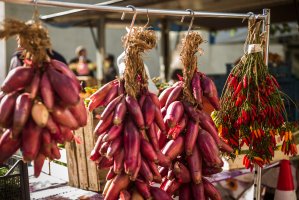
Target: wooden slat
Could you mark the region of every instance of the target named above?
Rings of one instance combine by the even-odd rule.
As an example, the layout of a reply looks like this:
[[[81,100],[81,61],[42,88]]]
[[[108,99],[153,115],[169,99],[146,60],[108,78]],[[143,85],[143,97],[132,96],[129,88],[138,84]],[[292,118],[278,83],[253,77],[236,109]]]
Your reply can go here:
[[[75,135],[80,138],[82,143],[78,145],[77,146],[76,151],[78,168],[79,178],[79,184],[81,189],[88,189],[88,170],[86,160],[87,159],[86,157],[84,141],[84,135],[83,128],[79,128],[79,129],[75,131]]]
[[[89,185],[88,189],[94,191],[99,191],[100,188],[99,181],[97,173],[97,168],[95,163],[89,159],[90,155],[91,152],[94,146],[95,140],[94,142],[93,127],[93,115],[94,114],[90,113],[88,115],[88,120],[87,124],[84,128],[84,136],[86,155],[87,165],[88,171],[88,175]]]
[[[69,176],[69,184],[70,186],[79,187],[79,180],[77,164],[76,153],[76,146],[75,142],[69,142],[65,144],[65,146],[67,157],[68,174]]]

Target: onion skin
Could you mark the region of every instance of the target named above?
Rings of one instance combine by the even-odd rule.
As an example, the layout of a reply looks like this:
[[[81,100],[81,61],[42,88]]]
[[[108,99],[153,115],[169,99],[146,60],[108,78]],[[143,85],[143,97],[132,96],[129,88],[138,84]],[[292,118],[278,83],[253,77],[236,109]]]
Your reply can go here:
[[[175,158],[183,152],[184,148],[184,138],[181,136],[180,136],[175,140],[170,140],[162,150],[162,153],[171,160],[175,159]]]
[[[79,81],[76,76],[73,72],[74,71],[70,70],[68,66],[61,62],[57,60],[53,59],[51,59],[51,66],[55,68],[55,69],[59,71],[71,79],[78,88],[79,90],[81,87]]]
[[[174,101],[168,106],[166,115],[164,119],[167,123],[169,128],[176,126],[179,121],[180,121],[183,116],[184,112],[184,108],[182,103],[179,101]]]
[[[23,155],[23,159],[26,161],[34,161],[39,152],[41,145],[41,137],[42,129],[35,124],[31,119],[27,124],[22,133],[22,137],[21,150]]]
[[[108,190],[106,195],[105,196],[104,200],[117,200],[119,196],[120,192],[121,191],[126,188],[127,188],[130,182],[129,176],[124,174],[118,174],[113,180]]]
[[[223,152],[230,153],[228,154],[233,153],[233,151],[232,147],[227,144],[221,139],[220,140],[221,146],[220,144],[219,149]]]
[[[120,192],[119,199],[120,200],[131,200],[131,195],[127,190],[123,190]]]
[[[111,166],[106,176],[106,181],[111,180],[116,176],[116,175],[113,170],[113,166],[112,168]]]
[[[52,110],[54,105],[54,92],[50,82],[46,73],[45,72],[42,76],[40,84],[40,91],[42,100],[46,107],[50,110]]]
[[[77,121],[70,111],[69,109],[60,107],[59,106],[55,106],[53,109],[52,116],[55,122],[62,124],[64,126],[71,128],[73,130],[77,129],[79,126],[78,122]]]
[[[39,87],[40,79],[41,79],[40,76],[40,72],[39,71],[35,72],[35,73],[29,89],[30,97],[31,99],[35,99],[37,95]]]
[[[176,101],[181,94],[181,93],[183,89],[184,88],[180,85],[178,86],[177,86],[173,89],[169,95],[165,105],[166,108],[168,108],[168,107],[172,102]]]
[[[203,183],[196,184],[192,183],[191,186],[192,190],[193,198],[200,200],[205,200],[205,196]]]
[[[207,179],[203,178],[203,182],[204,190],[205,195],[206,195],[213,200],[221,200],[222,198],[220,193],[219,192],[212,183],[210,183]]]
[[[37,177],[39,176],[42,170],[42,167],[46,158],[46,156],[44,154],[40,153],[39,153],[35,159],[34,162],[34,176]]]
[[[213,138],[209,133],[204,130],[200,130],[197,140],[197,144],[201,152],[203,158],[208,167],[215,167],[219,166],[221,167],[222,162],[219,156],[220,154],[219,150]]]
[[[139,193],[146,199],[151,199],[150,186],[143,181],[139,179],[138,178],[135,182],[135,185]]]
[[[82,98],[81,97],[79,103],[73,106],[69,107],[69,109],[77,121],[80,127],[82,127],[86,125],[87,123],[87,110],[86,110],[84,102]]]
[[[104,119],[100,120],[94,130],[94,133],[98,135],[100,135],[104,133],[104,132],[108,130],[109,127],[113,124],[112,122],[114,114],[114,112],[113,112],[106,118],[108,119]]]
[[[191,83],[192,89],[192,93],[194,97],[196,100],[196,101],[200,108],[202,108],[203,101],[202,97],[203,93],[201,85],[200,74],[196,72],[197,73],[194,73]]]
[[[60,159],[61,157],[60,150],[56,143],[54,142],[52,142],[52,149],[51,150],[53,159]]]
[[[109,103],[102,113],[100,119],[104,119],[108,117],[110,113],[112,113],[115,108],[122,99],[123,97],[123,95],[121,95],[117,97],[110,102]]]
[[[21,66],[15,68],[10,71],[9,72],[3,83],[2,82],[1,90],[6,93],[9,93],[25,87],[31,83],[34,73],[34,68],[30,67]]]
[[[132,118],[136,124],[140,129],[144,129],[145,124],[144,121],[143,115],[140,107],[137,101],[137,100],[132,97],[128,95],[126,97],[126,103],[128,111],[131,114]]]
[[[58,95],[62,101],[69,105],[76,105],[80,100],[78,87],[77,89],[72,83],[72,79],[57,71],[51,68],[48,68],[47,70],[47,74],[50,82],[53,89]]]
[[[50,132],[50,133],[54,134],[58,132],[59,132],[59,128],[57,124],[54,121],[51,115],[48,116],[48,120],[46,126],[46,127]]]
[[[220,105],[218,95],[217,89],[215,83],[208,77],[204,75],[203,75],[201,79],[201,84],[203,89],[203,93],[205,97],[209,100],[210,103],[217,111],[220,110]]]
[[[98,137],[96,142],[92,151],[91,150],[90,160],[95,161],[99,159],[101,155],[100,155],[99,151],[101,147],[103,136],[104,138],[104,134],[103,134]]]
[[[184,113],[184,115],[178,124],[174,127],[170,129],[169,128],[168,135],[169,139],[173,139],[175,140],[184,130],[188,122],[188,121],[187,117],[188,118]]]
[[[155,105],[150,97],[151,96],[146,96],[142,109],[144,116],[145,127],[148,128],[153,122],[155,117],[156,105]]]
[[[153,175],[153,181],[158,182],[156,183],[161,183],[162,179],[161,175],[160,174],[156,164],[153,162],[147,160],[147,163],[150,168]]]
[[[184,184],[180,189],[179,196],[179,200],[188,200],[192,199],[191,194],[191,188],[189,184]]]
[[[179,181],[177,182],[184,183],[189,183],[191,180],[191,176],[188,168],[182,163],[178,161],[174,164],[174,168],[173,171],[177,180]]]
[[[150,191],[152,195],[153,199],[154,200],[172,200],[171,196],[167,193],[161,189],[156,187],[150,187]]]
[[[123,149],[119,149],[117,153],[114,156],[114,162],[113,169],[116,174],[120,174],[122,172],[124,164],[124,161],[125,153]]]
[[[193,150],[192,155],[191,155],[187,157],[187,161],[189,168],[190,173],[193,181],[195,184],[198,184],[202,182],[202,157],[197,147],[196,146]]]
[[[109,158],[113,157],[117,151],[121,148],[122,144],[122,138],[120,137],[116,138],[115,140],[111,141],[111,142],[107,150],[107,152],[106,156]]]
[[[110,91],[108,93],[105,98],[101,103],[100,106],[104,106],[106,107],[111,101],[117,97],[118,93],[118,85],[116,84],[114,84]]]
[[[99,169],[107,169],[111,167],[112,166],[113,166],[114,161],[112,157],[112,159],[108,159],[107,157],[102,157],[102,158],[98,164]]]
[[[124,168],[125,166],[125,172],[130,175],[133,174],[137,166],[138,155],[140,151],[140,135],[138,130],[132,121],[133,120],[128,120],[125,125],[124,132],[124,141],[125,159],[125,163]]]
[[[172,180],[168,180],[164,188],[164,192],[165,191],[170,195],[172,196],[175,192],[176,191],[178,190],[181,185],[182,184],[178,182],[174,179]]]
[[[164,123],[163,116],[159,108],[160,107],[155,106],[155,121],[161,131],[164,133],[166,132],[166,127]]]
[[[12,131],[9,129],[7,129],[2,135],[0,138],[0,164],[1,164],[7,160],[10,157],[19,149],[21,145],[21,141],[20,138],[14,139],[10,136],[12,136]]]
[[[171,87],[169,88],[168,88],[162,91],[160,95],[159,96],[159,100],[161,107],[164,107],[168,98],[170,93],[171,93],[174,88],[175,87]]]
[[[117,106],[116,106],[114,115],[113,120],[114,125],[119,125],[124,121],[127,110],[127,108],[126,103],[124,97]]]
[[[138,153],[137,164],[137,166],[135,172],[134,171],[133,175],[130,176],[130,180],[133,181],[135,181],[136,180],[138,175],[139,175],[139,173],[141,166],[142,162],[141,153]]]
[[[11,125],[13,117],[16,102],[17,94],[15,93],[11,93],[6,95],[1,99],[0,106],[0,126],[6,128],[7,128]]]
[[[156,152],[159,151],[160,151],[159,144],[157,136],[155,129],[155,124],[151,124],[147,132],[147,135],[152,145],[152,146]]]
[[[140,147],[142,155],[146,158],[148,159],[146,160],[152,161],[156,163],[158,162],[158,158],[156,153],[152,146],[147,140],[143,139],[141,139],[141,145]]]
[[[94,93],[88,98],[92,101],[90,101],[88,107],[89,111],[92,111],[100,105],[104,100],[109,92],[112,88],[114,84],[114,82],[112,81],[107,83]]]
[[[38,103],[36,103],[32,106],[31,113],[32,118],[36,124],[40,127],[45,127],[47,124],[49,116],[49,113],[46,107],[40,102]]]
[[[19,137],[19,135],[27,121],[30,115],[31,110],[32,106],[32,102],[30,98],[30,94],[28,93],[23,93],[17,97],[16,102],[13,119],[13,129],[12,127],[13,137],[15,138]]]
[[[113,140],[119,137],[121,134],[123,130],[123,126],[121,123],[119,126],[115,125],[112,126],[107,132],[103,138],[103,140],[104,142],[108,142]]]
[[[51,136],[50,132],[46,129],[43,129],[41,135],[41,148],[40,152],[46,156],[47,157],[51,157],[51,146],[52,148],[51,140]]]
[[[144,159],[142,157],[141,161],[140,174],[144,177],[146,181],[152,182],[153,180],[153,175],[150,168]]]
[[[187,125],[187,128],[185,138],[185,152],[187,156],[191,155],[193,151],[193,149],[196,143],[199,130],[199,124],[191,120],[190,119]]]

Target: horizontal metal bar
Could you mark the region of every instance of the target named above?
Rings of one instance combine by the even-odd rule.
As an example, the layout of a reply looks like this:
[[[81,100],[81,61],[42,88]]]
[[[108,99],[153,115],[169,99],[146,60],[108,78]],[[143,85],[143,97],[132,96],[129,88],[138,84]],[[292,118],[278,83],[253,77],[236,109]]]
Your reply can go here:
[[[82,9],[99,11],[112,12],[116,12],[135,13],[132,9],[127,7],[111,6],[105,6],[85,4],[78,3],[64,2],[57,1],[37,0],[0,0],[0,1],[19,4],[27,4],[45,6],[63,7],[70,8]],[[266,16],[262,14],[254,15],[247,13],[248,14],[233,13],[211,12],[195,11],[193,16],[199,17],[222,18],[229,18],[242,19],[251,17],[255,17],[259,19],[265,20]],[[190,11],[174,10],[154,9],[140,8],[136,8],[136,12],[139,14],[161,15],[166,16],[186,16],[190,15]]]

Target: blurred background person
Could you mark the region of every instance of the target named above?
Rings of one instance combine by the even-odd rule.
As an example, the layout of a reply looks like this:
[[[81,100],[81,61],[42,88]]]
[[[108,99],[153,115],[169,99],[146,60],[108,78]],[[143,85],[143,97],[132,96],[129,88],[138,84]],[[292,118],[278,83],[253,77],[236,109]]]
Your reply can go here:
[[[87,58],[87,52],[86,48],[82,46],[78,46],[75,51],[76,57],[70,60],[69,64],[69,68],[78,76],[89,76],[94,78],[95,76],[96,66],[95,64],[91,62],[91,60]]]
[[[118,74],[117,73],[117,72],[114,61],[115,59],[113,55],[109,54],[105,57],[103,71],[103,84],[111,81],[115,79]]]

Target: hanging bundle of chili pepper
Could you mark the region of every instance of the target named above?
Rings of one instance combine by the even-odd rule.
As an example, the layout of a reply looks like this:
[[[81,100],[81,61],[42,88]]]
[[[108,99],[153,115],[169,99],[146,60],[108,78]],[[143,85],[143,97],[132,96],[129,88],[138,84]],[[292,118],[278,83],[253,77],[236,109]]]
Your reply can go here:
[[[296,147],[292,139],[291,128],[290,124],[286,122],[286,112],[282,96],[282,92],[279,90],[279,86],[275,78],[269,72],[267,67],[264,63],[262,50],[263,44],[263,34],[260,33],[261,22],[253,19],[249,21],[249,27],[247,39],[248,50],[230,73],[223,91],[221,99],[221,110],[213,113],[214,120],[222,137],[225,138],[227,143],[231,144],[235,151],[239,152],[245,143],[250,149],[244,158],[244,165],[248,168],[252,168],[254,163],[262,166],[273,158],[276,147],[276,143],[275,136],[279,133],[283,139],[282,151],[286,154],[291,154],[293,155],[297,153]]]

